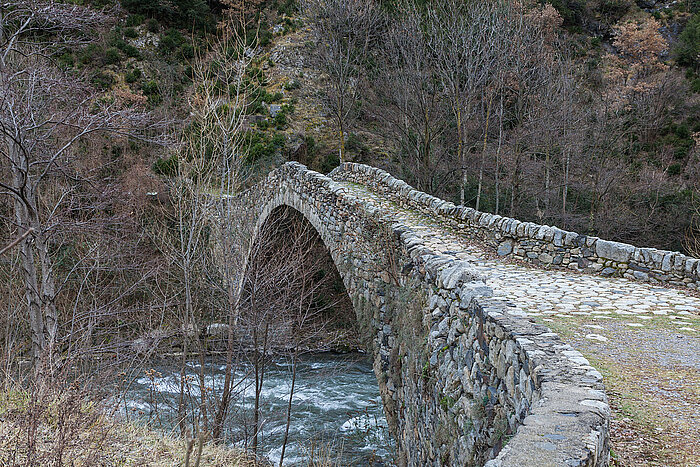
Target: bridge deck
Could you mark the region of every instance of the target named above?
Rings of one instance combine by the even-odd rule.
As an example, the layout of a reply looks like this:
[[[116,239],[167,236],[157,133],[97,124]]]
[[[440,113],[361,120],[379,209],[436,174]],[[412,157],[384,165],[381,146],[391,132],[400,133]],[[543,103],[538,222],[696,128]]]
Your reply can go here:
[[[400,207],[388,199],[362,186],[347,182],[339,182],[349,193],[374,203],[393,218],[409,226],[437,252],[450,253],[471,262],[493,289],[496,297],[503,300],[512,314],[526,317],[547,325],[584,354],[604,375],[615,417],[611,432],[613,447],[635,465],[650,458],[673,465],[691,465],[700,458],[700,385],[700,298],[688,291],[620,278],[610,278],[563,270],[545,270],[500,259],[480,245],[418,212]]]

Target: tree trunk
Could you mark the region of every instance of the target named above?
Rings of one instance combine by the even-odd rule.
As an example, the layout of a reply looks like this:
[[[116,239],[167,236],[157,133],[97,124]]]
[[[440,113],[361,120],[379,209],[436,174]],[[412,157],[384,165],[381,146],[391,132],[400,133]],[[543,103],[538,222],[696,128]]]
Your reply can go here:
[[[253,453],[257,453],[258,441],[259,414],[260,396],[260,389],[261,383],[259,383],[261,378],[258,346],[257,327],[253,332],[254,356],[255,386],[255,391],[254,412],[253,416],[254,420],[252,449]]]
[[[562,195],[562,213],[566,215],[567,200],[569,184],[570,157],[570,153],[567,145],[565,149],[566,153],[565,158],[565,164],[564,185]]]
[[[545,156],[545,216],[549,216],[550,200],[550,162],[551,156],[548,150]]]
[[[233,365],[235,329],[238,322],[238,302],[240,292],[231,279],[230,267],[226,267],[227,293],[230,308],[229,315],[229,326],[227,340],[227,350],[226,373],[221,398],[213,424],[213,430],[212,435],[214,439],[220,439],[230,402],[233,384]],[[228,247],[225,251],[231,251],[228,240],[230,240],[228,235],[224,240]],[[225,260],[227,264],[229,260]]]
[[[514,169],[512,181],[510,201],[510,208],[509,217],[515,217],[515,201],[517,194],[519,186],[520,157],[519,151],[516,155],[515,167]]]
[[[456,118],[458,138],[458,156],[457,158],[460,162],[462,174],[462,181],[460,189],[460,204],[464,206],[465,198],[465,191],[464,187],[466,178],[465,164],[464,159],[464,139],[463,132],[462,115],[459,101],[458,99],[456,106],[457,107],[456,114]]]
[[[17,193],[14,204],[15,218],[21,234],[25,233],[30,227],[34,227],[34,236],[35,242],[23,241],[20,251],[22,262],[22,271],[30,325],[31,329],[32,349],[32,356],[35,364],[43,355],[47,347],[47,331],[42,308],[42,301],[43,283],[40,279],[34,250],[37,246],[36,239],[41,237],[41,231],[37,229],[38,220],[33,202],[35,198],[34,187],[28,179],[28,162],[12,139],[7,138],[7,143],[13,170],[13,186]],[[44,247],[44,241],[39,242]]]
[[[32,221],[32,225],[37,233],[34,240],[40,261],[41,267],[41,278],[42,282],[41,291],[41,297],[44,309],[44,330],[46,337],[46,351],[50,357],[53,352],[53,348],[57,340],[58,326],[58,319],[55,301],[56,292],[55,283],[52,265],[45,237],[43,234],[38,217],[38,212],[35,208]]]
[[[298,361],[298,352],[295,347],[293,358],[293,368],[291,385],[289,397],[288,402],[286,422],[285,431],[282,445],[282,449],[280,457],[279,467],[282,467],[287,443],[288,443],[288,437],[291,420],[292,401],[295,387],[296,376]]]
[[[260,407],[265,368],[265,358],[267,346],[267,340],[269,329],[269,321],[266,321],[263,340],[262,356],[259,354],[257,344],[257,334],[254,330],[255,360],[255,375],[256,381],[254,415],[254,436],[252,449],[254,453],[257,453],[258,443],[258,437],[260,433]]]
[[[502,144],[503,124],[503,97],[502,93],[500,98],[499,119],[499,134],[498,143],[495,160],[495,198],[496,196],[495,205],[495,209],[494,213],[498,214],[499,210],[500,198],[499,174],[500,164],[500,153]]]
[[[346,161],[345,148],[345,133],[341,124],[340,135],[339,157],[339,160],[341,164]]]
[[[185,420],[187,416],[185,401],[186,364],[188,349],[188,345],[189,337],[186,329],[183,338],[183,351],[180,370],[180,391],[178,399],[178,426],[182,436],[186,436],[186,429]]]
[[[424,175],[426,179],[423,182],[423,186],[419,189],[426,191],[431,191],[433,175],[430,170],[431,134],[430,136],[430,118],[427,109],[424,115],[424,136],[422,153],[422,163]],[[427,181],[429,178],[430,182]]]
[[[490,117],[491,103],[491,98],[487,105],[486,119],[482,150],[480,163],[479,176],[476,204],[475,209],[478,211],[480,208],[480,204],[483,181],[484,172],[485,166],[485,157],[488,134],[488,130]]]

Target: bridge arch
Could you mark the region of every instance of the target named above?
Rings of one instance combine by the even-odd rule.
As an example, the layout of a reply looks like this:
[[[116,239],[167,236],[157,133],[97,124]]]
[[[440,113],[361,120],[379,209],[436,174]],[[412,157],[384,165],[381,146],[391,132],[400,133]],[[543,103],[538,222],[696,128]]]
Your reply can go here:
[[[333,253],[339,251],[339,238],[332,233],[323,222],[322,218],[313,205],[309,203],[295,192],[291,192],[286,196],[273,196],[261,207],[254,226],[249,243],[252,246],[258,241],[261,231],[268,222],[272,221],[276,214],[285,207],[290,208],[299,213],[316,231],[319,235],[324,245],[328,250],[339,273],[345,283],[344,274],[340,271],[338,262],[338,255]],[[246,269],[251,259],[249,250],[246,256],[244,269]]]

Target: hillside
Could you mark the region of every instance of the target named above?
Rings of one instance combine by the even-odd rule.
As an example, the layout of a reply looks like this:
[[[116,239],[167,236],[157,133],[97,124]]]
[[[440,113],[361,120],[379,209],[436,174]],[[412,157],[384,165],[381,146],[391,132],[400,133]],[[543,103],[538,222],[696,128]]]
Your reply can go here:
[[[503,115],[499,115],[496,95],[475,94],[460,148],[448,95],[428,88],[421,99],[431,99],[429,108],[412,98],[422,85],[391,74],[398,73],[442,79],[427,61],[402,69],[385,38],[370,45],[352,88],[345,89],[353,102],[344,136],[348,159],[386,167],[420,187],[451,200],[460,201],[459,165],[466,167],[465,203],[487,210],[618,240],[688,252],[696,232],[698,175],[697,136],[700,126],[697,50],[697,14],[693,3],[618,2],[555,2],[552,9],[533,6],[547,40],[557,45],[550,65],[558,70],[529,83],[533,92],[506,95]],[[268,167],[294,159],[328,173],[338,162],[338,125],[327,97],[333,83],[322,63],[311,23],[303,20],[294,2],[259,2],[259,37],[254,60],[256,88],[252,90],[248,131],[250,158]],[[204,48],[223,5],[184,1],[175,12],[125,1],[113,24],[101,32],[103,39],[79,49],[61,49],[57,59],[63,66],[91,70],[91,82],[108,96],[171,119],[174,132],[185,122],[195,50]],[[135,185],[151,187],[139,193],[155,191],[169,166],[153,159],[171,157],[161,149],[138,148],[138,155],[123,166],[124,180],[136,177]],[[516,101],[527,104],[522,117],[507,107]],[[120,143],[110,150],[134,153],[135,144]],[[202,17],[189,32],[184,17]],[[421,111],[430,116],[428,126],[419,131]],[[400,127],[397,117],[414,124],[417,130]],[[465,151],[463,165],[457,152]],[[395,34],[388,30],[376,34]]]

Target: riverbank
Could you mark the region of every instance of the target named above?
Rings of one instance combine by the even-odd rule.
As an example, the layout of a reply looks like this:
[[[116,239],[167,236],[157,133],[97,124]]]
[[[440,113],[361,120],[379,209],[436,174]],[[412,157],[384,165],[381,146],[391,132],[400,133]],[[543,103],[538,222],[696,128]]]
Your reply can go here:
[[[100,405],[91,401],[83,390],[74,386],[59,390],[52,388],[30,392],[12,387],[0,388],[0,465],[9,467],[20,466],[64,465],[79,466],[186,466],[187,446],[191,447],[189,465],[195,465],[199,445],[177,436],[152,430],[148,427],[109,416]],[[208,442],[202,444],[200,466],[251,467],[263,465],[244,451]]]
[[[30,390],[13,382],[0,384],[0,467],[57,465],[84,466],[195,466],[199,441],[181,437],[176,423],[180,370],[173,360],[165,359],[146,370],[134,372],[124,387],[111,389],[109,383],[71,384],[56,380]],[[371,360],[363,353],[322,353],[299,356],[289,430],[289,437],[284,458],[285,465],[329,466],[342,465],[383,466],[392,460],[394,448],[385,421]],[[255,392],[249,364],[240,364],[233,374],[237,389],[227,418],[223,444],[203,443],[199,465],[245,467],[278,465],[281,455],[293,366],[290,359],[278,358],[267,362],[262,390],[261,436],[257,459],[244,449],[231,447],[250,437]],[[198,401],[202,391],[198,376],[201,369],[206,376],[206,393],[220,394],[224,376],[224,363],[212,356],[202,368],[198,359],[187,361],[186,400]],[[190,463],[185,461],[190,446]]]

